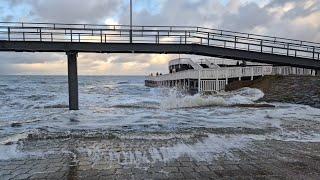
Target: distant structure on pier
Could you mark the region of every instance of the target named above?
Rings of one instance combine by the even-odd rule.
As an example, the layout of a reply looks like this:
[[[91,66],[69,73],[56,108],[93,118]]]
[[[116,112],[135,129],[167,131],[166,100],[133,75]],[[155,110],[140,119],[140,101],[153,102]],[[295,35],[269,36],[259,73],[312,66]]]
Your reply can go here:
[[[253,80],[266,75],[309,75],[313,76],[316,75],[316,71],[311,69],[300,68],[285,66],[274,66],[262,63],[256,63],[223,59],[217,59],[210,58],[195,60],[188,58],[180,58],[169,61],[169,73],[167,74],[154,76],[152,74],[146,78],[145,85],[149,87],[174,87],[192,93],[212,93],[225,90],[226,85],[231,82],[243,80]]]

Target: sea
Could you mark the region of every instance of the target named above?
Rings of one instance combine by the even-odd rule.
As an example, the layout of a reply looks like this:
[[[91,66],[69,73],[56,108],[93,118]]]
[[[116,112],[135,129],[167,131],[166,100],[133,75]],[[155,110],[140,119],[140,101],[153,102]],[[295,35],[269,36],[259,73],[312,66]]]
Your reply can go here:
[[[153,157],[160,153],[162,154],[162,160],[166,159],[175,158],[182,154],[187,154],[196,158],[203,158],[201,152],[224,152],[231,148],[243,147],[251,141],[266,140],[310,142],[320,142],[320,109],[315,108],[305,105],[292,104],[276,102],[267,102],[276,107],[265,107],[255,108],[236,106],[240,104],[266,104],[260,100],[265,94],[260,89],[244,88],[236,91],[207,95],[190,95],[173,88],[149,88],[144,85],[145,76],[79,76],[79,111],[68,111],[68,76],[0,76],[0,160],[21,159],[32,156],[44,156],[47,152],[38,149],[36,153],[22,150],[23,143],[35,137],[46,137],[50,139],[65,137],[71,138],[91,138],[104,137],[111,134],[119,138],[145,140],[168,140],[174,138],[187,139],[202,134],[207,135],[198,142],[188,143],[181,142],[167,147],[159,148],[156,153],[151,146],[149,150]],[[81,151],[87,151],[83,147]]]

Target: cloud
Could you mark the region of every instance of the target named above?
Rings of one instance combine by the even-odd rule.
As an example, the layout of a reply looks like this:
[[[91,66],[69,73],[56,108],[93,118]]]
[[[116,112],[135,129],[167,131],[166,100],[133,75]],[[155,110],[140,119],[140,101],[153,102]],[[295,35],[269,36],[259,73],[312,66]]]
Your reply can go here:
[[[24,63],[22,64],[41,63],[54,61],[61,60],[65,59],[65,53],[28,53],[24,52],[20,53],[12,52],[1,52],[0,55],[0,61],[5,61],[12,64],[19,64]]]
[[[117,0],[102,0],[104,1],[98,0],[21,0],[21,4],[14,3],[15,6],[21,5],[24,6],[30,6],[30,14],[34,16],[33,19],[44,22],[51,22],[74,23],[103,23],[106,18],[111,17],[116,15],[119,10],[121,5],[122,5],[123,1]]]
[[[139,25],[181,25],[200,26],[262,34],[297,39],[320,42],[320,5],[319,0],[223,0],[156,0],[152,1],[140,0],[135,0],[134,24]],[[12,0],[8,2],[0,2],[0,11],[3,15],[1,20],[22,20],[44,22],[89,23],[129,24],[128,4],[128,0],[16,0]],[[88,74],[92,75],[97,74],[147,74],[151,72],[167,72],[167,62],[172,58],[176,58],[177,55],[132,54],[84,54],[80,53],[78,58],[79,74]],[[67,56],[63,53],[6,53],[0,52],[0,61],[2,65],[0,68],[0,74],[31,74],[66,74],[66,62]]]
[[[256,27],[268,25],[272,19],[272,17],[265,8],[260,8],[257,4],[253,3],[250,3],[240,7],[239,8],[236,13],[226,13],[223,18],[223,21],[221,25],[224,28],[228,29],[232,29],[236,26],[237,31],[241,31],[248,32],[252,31]]]

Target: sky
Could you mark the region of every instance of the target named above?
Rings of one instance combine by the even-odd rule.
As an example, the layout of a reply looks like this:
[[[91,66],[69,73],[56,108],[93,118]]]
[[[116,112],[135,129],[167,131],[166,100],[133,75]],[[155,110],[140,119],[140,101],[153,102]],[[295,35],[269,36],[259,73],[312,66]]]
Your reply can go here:
[[[320,42],[320,0],[133,0],[134,7],[133,23],[136,25],[173,25],[198,26],[259,34],[276,36],[311,41]],[[84,23],[109,24],[129,24],[129,0],[0,0],[0,21],[39,22]],[[152,72],[159,72],[166,73],[168,60],[179,57],[176,55],[138,54],[98,54],[80,53],[78,57],[78,71],[80,75],[146,75]],[[26,75],[67,75],[67,58],[65,53],[24,53],[0,52],[0,74],[7,75],[13,75],[17,74]],[[188,55],[180,55],[183,57]]]

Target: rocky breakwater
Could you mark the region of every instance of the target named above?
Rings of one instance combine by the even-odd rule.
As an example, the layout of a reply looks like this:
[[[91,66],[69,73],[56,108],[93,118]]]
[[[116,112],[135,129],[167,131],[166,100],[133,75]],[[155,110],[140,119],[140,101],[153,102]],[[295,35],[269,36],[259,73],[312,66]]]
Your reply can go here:
[[[257,88],[263,91],[266,95],[259,101],[270,102],[278,102],[300,104],[309,105],[313,107],[320,108],[320,76],[266,76],[253,81],[238,81],[230,83],[226,88],[226,91],[230,91],[245,87]]]

